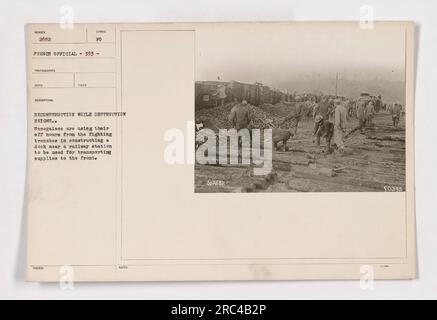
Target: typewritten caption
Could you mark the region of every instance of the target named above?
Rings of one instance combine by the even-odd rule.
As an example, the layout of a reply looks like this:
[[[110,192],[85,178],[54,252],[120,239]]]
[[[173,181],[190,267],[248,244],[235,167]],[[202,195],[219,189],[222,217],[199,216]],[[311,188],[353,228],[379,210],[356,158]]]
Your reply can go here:
[[[33,137],[32,141],[33,157],[34,161],[42,162],[49,161],[94,161],[113,155],[113,147],[114,125],[105,122],[103,118],[124,117],[127,113],[119,112],[83,112],[81,113],[33,113],[34,117],[32,127],[32,133]],[[90,121],[84,121],[79,125],[72,125],[70,120],[76,117],[83,119],[90,119]],[[96,118],[98,118],[98,124],[97,124]],[[64,121],[69,124],[63,124]],[[85,125],[84,123],[90,123]]]

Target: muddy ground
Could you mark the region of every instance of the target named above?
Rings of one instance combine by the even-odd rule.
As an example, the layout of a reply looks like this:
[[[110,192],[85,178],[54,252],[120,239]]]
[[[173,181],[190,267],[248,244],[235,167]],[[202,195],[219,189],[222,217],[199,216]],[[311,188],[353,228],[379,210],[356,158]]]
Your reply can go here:
[[[393,127],[391,116],[387,113],[380,113],[375,115],[373,126],[367,127],[363,134],[356,130],[345,141],[346,151],[344,155],[335,150],[329,155],[326,151],[326,144],[323,140],[320,148],[314,143],[312,135],[314,123],[311,119],[299,123],[298,136],[288,142],[289,151],[273,151],[273,171],[265,176],[253,176],[253,167],[238,165],[231,166],[205,165],[195,164],[195,192],[343,192],[370,192],[405,191],[405,124],[402,118],[398,128]],[[349,131],[356,127],[358,123],[356,119],[350,119],[348,125]]]

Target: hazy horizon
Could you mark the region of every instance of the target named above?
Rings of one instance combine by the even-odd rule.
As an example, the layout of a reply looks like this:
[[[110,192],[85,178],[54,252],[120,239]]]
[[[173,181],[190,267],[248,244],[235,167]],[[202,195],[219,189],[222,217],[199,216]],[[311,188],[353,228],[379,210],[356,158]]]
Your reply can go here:
[[[199,28],[196,32],[196,80],[202,81],[211,80],[229,81],[233,80],[250,83],[259,82],[277,88],[286,82],[335,78],[338,72],[340,80],[383,80],[397,82],[405,81],[405,30],[394,25],[381,25],[372,30],[361,30],[358,24],[295,24],[279,23],[277,24],[250,24],[240,25],[235,29],[235,25],[215,24]]]

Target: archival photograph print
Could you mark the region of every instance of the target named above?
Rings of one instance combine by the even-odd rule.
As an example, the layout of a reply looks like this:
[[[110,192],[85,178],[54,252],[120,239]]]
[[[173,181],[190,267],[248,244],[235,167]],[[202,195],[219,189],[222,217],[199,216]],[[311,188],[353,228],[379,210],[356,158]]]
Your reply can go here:
[[[406,96],[405,71],[406,45],[405,28],[397,24],[378,24],[364,28],[358,23],[299,23],[279,24],[272,28],[272,24],[248,24],[234,29],[231,24],[212,24],[196,30],[195,135],[195,193],[263,192],[404,192],[406,168],[405,135],[405,104]]]

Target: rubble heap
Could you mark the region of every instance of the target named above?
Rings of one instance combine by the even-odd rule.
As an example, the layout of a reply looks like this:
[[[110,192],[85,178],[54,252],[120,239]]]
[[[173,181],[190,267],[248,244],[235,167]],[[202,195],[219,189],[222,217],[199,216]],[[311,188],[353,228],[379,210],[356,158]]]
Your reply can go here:
[[[232,128],[232,124],[228,120],[232,107],[236,104],[232,103],[228,103],[223,106],[219,106],[211,108],[198,110],[196,112],[196,122],[200,122],[204,123],[205,127],[217,131],[220,129],[228,129]],[[249,108],[252,121],[251,122],[251,128],[257,128],[261,129],[274,128],[278,127],[279,123],[281,122],[281,118],[275,115],[269,113],[265,111],[258,107],[252,106],[254,105],[249,105]]]

